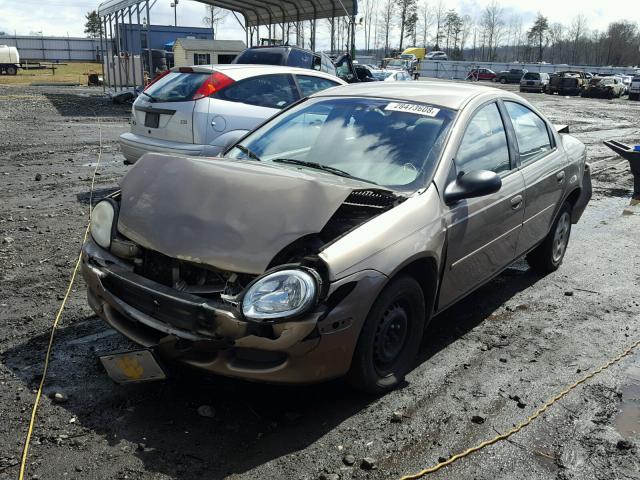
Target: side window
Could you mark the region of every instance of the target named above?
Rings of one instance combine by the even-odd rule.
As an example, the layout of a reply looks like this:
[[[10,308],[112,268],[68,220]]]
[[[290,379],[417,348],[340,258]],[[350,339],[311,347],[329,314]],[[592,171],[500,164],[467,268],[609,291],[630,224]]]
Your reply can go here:
[[[321,71],[321,57],[318,55],[314,55],[313,60],[313,69],[319,71]]]
[[[311,68],[312,64],[312,55],[306,51],[293,48],[290,51],[286,62],[288,66],[303,68]]]
[[[194,60],[193,64],[196,65],[207,65],[211,64],[211,60],[210,59],[211,57],[209,53],[205,54],[201,53],[194,53]]]
[[[302,94],[305,97],[322,90],[339,85],[339,84],[330,80],[323,78],[313,76],[303,75],[297,75],[296,78]]]
[[[213,97],[223,100],[244,103],[257,106],[281,109],[297,100],[298,96],[292,81],[288,75],[281,75],[268,75],[255,77],[243,80],[233,84],[226,88],[214,94]]]
[[[530,109],[521,104],[507,101],[505,105],[515,131],[521,162],[524,165],[532,162],[546,155],[552,148],[548,129],[544,121]]]
[[[475,113],[467,127],[456,156],[455,161],[459,171],[488,170],[498,173],[510,170],[510,160],[506,134],[500,113],[496,104],[492,103],[483,107]]]

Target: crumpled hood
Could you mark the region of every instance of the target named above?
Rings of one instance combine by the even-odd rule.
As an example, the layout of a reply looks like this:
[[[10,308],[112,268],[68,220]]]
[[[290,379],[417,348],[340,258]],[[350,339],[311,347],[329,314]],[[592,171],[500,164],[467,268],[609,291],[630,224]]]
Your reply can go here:
[[[256,274],[263,273],[275,255],[293,241],[305,235],[319,232],[350,193],[362,184],[338,176],[327,181],[300,171],[252,161],[246,161],[185,157],[157,154],[145,154],[134,166],[121,182],[121,204],[117,228],[125,236],[145,247],[172,257],[213,266],[227,271]]]

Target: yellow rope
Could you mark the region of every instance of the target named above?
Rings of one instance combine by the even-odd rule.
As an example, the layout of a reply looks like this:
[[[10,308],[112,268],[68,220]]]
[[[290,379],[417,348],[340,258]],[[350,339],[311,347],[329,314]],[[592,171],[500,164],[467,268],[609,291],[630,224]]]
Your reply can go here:
[[[73,270],[71,276],[67,289],[52,326],[47,349],[45,356],[43,371],[32,410],[26,437],[22,453],[19,476],[19,480],[24,480],[24,476],[26,468],[28,456],[28,452],[40,401],[49,365],[56,330],[67,302],[77,275],[82,259],[82,252],[80,252]],[[96,175],[102,156],[102,132],[99,117],[95,116],[98,120],[99,132],[99,151],[91,182],[89,202],[89,221],[84,233],[82,244],[86,242],[89,233],[92,208],[93,194]]]
[[[550,407],[580,385],[616,363],[629,354],[640,345],[640,339],[627,348],[621,353],[600,367],[590,372],[563,390],[544,404],[523,422],[519,423],[516,427],[489,440],[484,441],[479,444],[451,457],[447,460],[413,474],[403,476],[400,480],[411,480],[420,478],[427,474],[434,473],[447,466],[465,457],[486,447],[506,439],[525,428],[530,424]]]

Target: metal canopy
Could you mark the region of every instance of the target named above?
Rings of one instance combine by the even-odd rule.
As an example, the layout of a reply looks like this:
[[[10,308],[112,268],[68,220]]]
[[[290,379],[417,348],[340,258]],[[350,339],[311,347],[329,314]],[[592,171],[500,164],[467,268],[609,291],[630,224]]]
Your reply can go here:
[[[347,16],[353,18],[357,13],[357,0],[193,0],[203,4],[212,5],[238,13],[244,17],[247,26],[251,27],[336,17]],[[134,7],[142,1],[139,0],[107,0],[99,5],[98,12],[99,16],[105,16],[130,7]]]
[[[201,3],[212,5],[240,13],[245,19],[246,25],[252,27],[264,25],[303,21],[345,16],[354,17],[357,13],[357,0],[195,0]]]

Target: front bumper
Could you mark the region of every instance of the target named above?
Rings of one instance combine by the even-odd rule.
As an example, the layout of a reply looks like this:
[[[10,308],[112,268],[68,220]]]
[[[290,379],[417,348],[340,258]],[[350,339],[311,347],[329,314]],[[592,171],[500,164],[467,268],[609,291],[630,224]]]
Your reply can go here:
[[[223,148],[219,146],[191,144],[180,142],[175,142],[137,135],[128,131],[119,137],[121,151],[126,159],[127,163],[134,164],[144,153],[157,153],[192,156],[216,156]]]
[[[266,327],[245,320],[232,308],[208,302],[205,298],[187,295],[134,274],[132,267],[89,240],[83,247],[82,272],[87,285],[89,306],[107,323],[134,342],[155,350],[160,356],[225,376],[277,383],[313,383],[341,376],[348,371],[359,334],[371,304],[386,281],[386,277],[377,271],[363,271],[333,283],[330,288],[329,301],[334,293],[340,297],[336,305],[328,301],[303,318]]]

